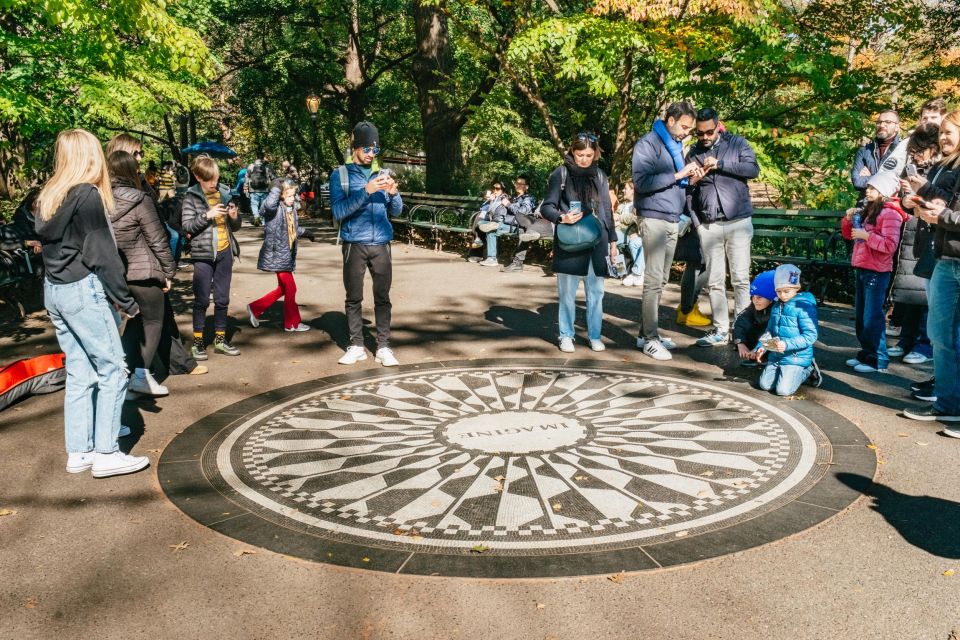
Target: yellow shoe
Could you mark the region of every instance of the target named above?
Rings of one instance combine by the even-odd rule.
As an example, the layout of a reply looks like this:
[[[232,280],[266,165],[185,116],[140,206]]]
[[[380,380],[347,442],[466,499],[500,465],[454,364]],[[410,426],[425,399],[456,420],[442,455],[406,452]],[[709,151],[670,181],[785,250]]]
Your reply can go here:
[[[687,314],[683,313],[679,305],[676,310],[676,323],[682,325],[686,324]]]
[[[698,305],[695,305],[691,312],[685,315],[685,325],[692,327],[701,327],[710,326],[712,323],[712,319],[702,314],[699,309]]]

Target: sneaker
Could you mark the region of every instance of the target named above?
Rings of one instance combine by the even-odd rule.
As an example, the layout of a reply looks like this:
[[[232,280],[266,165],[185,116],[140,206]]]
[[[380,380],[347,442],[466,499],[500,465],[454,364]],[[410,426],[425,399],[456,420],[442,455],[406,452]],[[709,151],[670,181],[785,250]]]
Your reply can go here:
[[[643,353],[659,361],[666,361],[672,359],[672,355],[659,340],[648,340],[643,348]]]
[[[125,425],[121,425],[118,434],[118,438],[130,436],[132,432],[130,427]]]
[[[914,420],[923,421],[935,421],[960,422],[960,415],[952,415],[942,412],[933,405],[929,405],[921,408],[908,408],[903,411],[904,417]]]
[[[930,378],[930,379],[916,383],[911,384],[911,391],[932,391],[935,385],[935,378]]]
[[[260,323],[253,311],[250,304],[248,304],[247,309],[249,316],[249,322],[253,328],[259,328]]]
[[[400,364],[393,352],[389,347],[381,347],[377,349],[375,356],[375,361],[385,367],[390,367],[397,366]]]
[[[351,345],[342,357],[338,360],[338,364],[351,365],[368,358],[367,357],[364,347],[355,345]]]
[[[907,364],[922,364],[928,362],[931,358],[921,353],[914,351],[912,351],[903,358],[903,362]]]
[[[590,339],[590,343],[591,349],[596,352],[600,352],[605,351],[605,346],[603,342],[599,339],[595,340]]]
[[[486,221],[478,224],[477,227],[481,232],[486,233],[496,231],[499,227],[499,223],[494,221]]]
[[[854,366],[854,371],[860,373],[887,373],[889,369],[883,368],[877,368],[866,364],[861,363]]]
[[[208,356],[205,348],[194,345],[191,350],[192,356],[195,360],[200,361],[204,361],[208,359]]]
[[[663,347],[671,351],[676,349],[677,347],[676,343],[672,339],[665,337],[661,337],[660,342]],[[642,337],[638,337],[636,341],[637,349],[643,350],[646,344],[646,340]]]
[[[197,365],[194,369],[189,372],[189,375],[203,375],[208,373],[208,368],[204,365]]]
[[[240,350],[224,340],[220,340],[214,342],[214,351],[220,354],[230,356],[240,356]]]
[[[899,357],[904,356],[905,352],[903,348],[898,345],[896,346],[888,348],[888,355],[891,357]]]
[[[676,314],[676,320],[677,324],[681,324],[693,327],[703,327],[712,325],[712,320],[708,317],[703,315],[699,310],[698,305],[694,305],[693,309],[689,313],[684,314],[679,306],[677,309]]]
[[[523,263],[518,261],[514,261],[507,265],[501,271],[510,273],[515,272],[523,272]]]
[[[911,394],[912,397],[918,400],[926,402],[934,402],[938,399],[931,389],[930,391],[913,391]]]
[[[95,453],[92,451],[89,452],[73,453],[68,453],[68,460],[66,470],[69,473],[80,473],[89,469],[92,468]]]
[[[284,331],[291,332],[303,332],[308,331],[312,328],[308,325],[300,322],[297,326],[293,327],[285,327]]]
[[[627,274],[621,281],[622,286],[630,287],[635,285],[634,283],[636,276],[632,274]]]
[[[706,347],[725,346],[729,341],[729,334],[726,332],[722,332],[715,330],[710,332],[696,341],[697,346]],[[693,311],[688,316],[692,315]]]
[[[818,388],[821,386],[823,380],[822,373],[818,365],[814,359],[812,365],[812,369],[806,381],[805,382],[811,386]]]
[[[950,428],[949,427],[942,430],[943,435],[954,438],[960,438],[960,429]]]
[[[131,456],[118,451],[110,454],[96,453],[92,465],[92,475],[97,478],[101,478],[132,473],[139,471],[149,466],[149,461],[147,457],[141,456]]]
[[[520,233],[518,237],[519,241],[528,243],[537,241],[541,239],[541,234],[535,231],[525,231],[527,232]]]
[[[156,381],[153,377],[150,371],[140,370],[131,377],[128,386],[128,391],[137,394],[149,396],[158,397],[169,395],[168,388]],[[142,376],[139,371],[143,371]]]
[[[849,367],[854,368],[862,364],[857,358],[852,358],[847,360],[846,360],[845,364]]]
[[[490,267],[494,267],[499,266],[497,259],[492,257],[488,257],[478,263],[481,266]]]
[[[889,337],[899,337],[901,334],[901,327],[890,325],[888,325],[886,329],[886,335]]]
[[[474,249],[478,249],[483,247],[484,245],[483,241],[478,238],[475,238],[471,243],[470,247]]]
[[[470,256],[467,258],[468,262],[477,263],[481,262],[484,258],[480,256]]]
[[[569,337],[561,337],[559,343],[559,348],[561,352],[568,353],[573,353],[575,350],[573,339]]]

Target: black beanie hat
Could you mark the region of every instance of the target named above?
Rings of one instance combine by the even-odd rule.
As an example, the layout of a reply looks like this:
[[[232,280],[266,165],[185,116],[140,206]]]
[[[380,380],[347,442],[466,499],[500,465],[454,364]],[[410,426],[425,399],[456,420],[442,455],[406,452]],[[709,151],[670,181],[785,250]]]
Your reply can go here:
[[[353,131],[353,149],[364,147],[379,146],[379,133],[377,127],[372,123],[368,121],[361,121],[355,127]]]

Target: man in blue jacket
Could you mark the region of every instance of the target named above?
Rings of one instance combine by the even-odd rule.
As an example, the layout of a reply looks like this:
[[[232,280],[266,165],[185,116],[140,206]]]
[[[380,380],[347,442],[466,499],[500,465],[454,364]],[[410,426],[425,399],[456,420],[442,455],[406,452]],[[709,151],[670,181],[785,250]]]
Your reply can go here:
[[[698,111],[694,133],[697,139],[686,158],[700,165],[701,171],[690,179],[687,198],[692,220],[697,229],[707,274],[714,327],[712,331],[697,341],[697,345],[705,347],[726,345],[729,341],[730,323],[726,289],[726,266],[728,262],[735,303],[735,316],[750,306],[750,274],[751,246],[753,234],[752,209],[748,180],[759,177],[759,167],[754,152],[745,139],[721,130],[717,112],[710,107]]]
[[[655,360],[672,360],[669,349],[675,348],[675,344],[667,338],[661,339],[658,330],[658,316],[661,294],[669,275],[678,236],[678,222],[685,206],[685,192],[689,177],[701,168],[695,163],[684,164],[682,142],[693,130],[696,111],[688,102],[675,102],[668,106],[663,120],[655,120],[652,131],[640,139],[633,148],[632,175],[635,188],[634,207],[639,220],[645,262],[641,328],[636,346]]]
[[[339,222],[343,257],[343,279],[345,290],[345,307],[350,343],[348,350],[340,360],[339,364],[353,364],[367,358],[362,335],[362,308],[364,277],[368,268],[372,276],[377,336],[377,349],[375,359],[384,366],[397,366],[399,363],[389,346],[391,315],[390,289],[392,282],[392,263],[390,243],[393,237],[393,229],[389,218],[401,213],[402,201],[396,181],[385,172],[373,172],[372,164],[380,151],[379,133],[375,125],[367,120],[357,124],[353,130],[352,161],[331,173],[330,196],[333,216]]]
[[[881,170],[895,171],[898,175],[904,166],[899,166],[895,152],[901,143],[900,134],[900,118],[897,112],[893,110],[886,110],[877,116],[875,138],[858,149],[851,172],[851,181],[862,199],[865,193],[868,180]]]

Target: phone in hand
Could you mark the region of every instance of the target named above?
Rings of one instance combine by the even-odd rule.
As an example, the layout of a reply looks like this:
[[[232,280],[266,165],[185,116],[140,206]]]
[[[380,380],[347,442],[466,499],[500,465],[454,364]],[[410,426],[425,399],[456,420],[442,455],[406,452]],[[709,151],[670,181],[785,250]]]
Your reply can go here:
[[[381,178],[388,179],[393,177],[393,171],[389,168],[382,168],[378,173],[377,177]]]
[[[905,170],[907,177],[916,177],[918,174],[916,165],[912,163],[906,165]]]

